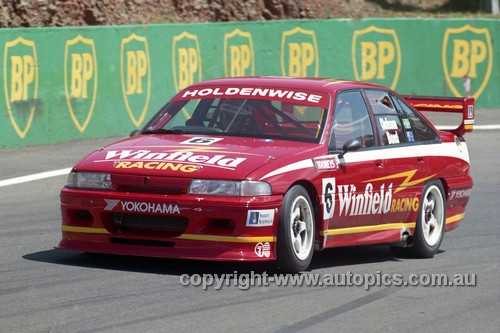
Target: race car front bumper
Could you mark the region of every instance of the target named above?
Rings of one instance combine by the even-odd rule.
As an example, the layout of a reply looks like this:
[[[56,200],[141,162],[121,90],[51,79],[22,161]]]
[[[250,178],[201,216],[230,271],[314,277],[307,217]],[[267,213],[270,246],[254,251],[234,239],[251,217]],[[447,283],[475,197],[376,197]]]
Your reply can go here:
[[[62,249],[87,252],[172,258],[230,261],[267,261],[276,259],[276,239],[278,218],[283,196],[278,195],[255,197],[228,197],[152,194],[108,191],[93,191],[64,188],[60,194],[62,219],[62,239],[58,247]]]

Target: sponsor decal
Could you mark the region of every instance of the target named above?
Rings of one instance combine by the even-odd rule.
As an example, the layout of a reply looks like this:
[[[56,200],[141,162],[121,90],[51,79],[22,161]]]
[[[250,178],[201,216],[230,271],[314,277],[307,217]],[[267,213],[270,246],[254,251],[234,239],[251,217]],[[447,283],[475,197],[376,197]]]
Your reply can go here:
[[[450,193],[450,200],[457,199],[466,198],[470,197],[471,193],[471,189],[464,189],[462,190],[452,190]]]
[[[37,105],[38,83],[38,68],[36,48],[35,42],[19,37],[14,40],[5,43],[3,69],[4,89],[7,111],[12,125],[19,137],[23,139],[31,127]]]
[[[236,29],[229,33],[224,34],[224,69],[226,77],[232,77],[254,75],[255,73],[255,58],[251,33],[242,31],[240,29]]]
[[[261,258],[264,257],[269,258],[271,253],[271,247],[269,242],[263,242],[265,243],[260,242],[258,243],[257,243],[254,250],[257,256]]]
[[[488,28],[477,28],[468,24],[458,28],[447,28],[443,38],[442,55],[442,62],[444,74],[448,86],[454,95],[458,97],[464,96],[478,98],[488,84],[491,74],[493,66],[493,54],[491,37]]]
[[[338,168],[339,162],[338,155],[332,155],[334,156],[329,156],[314,158],[313,161],[316,172],[336,171]]]
[[[383,118],[379,118],[379,121],[381,125],[382,130],[387,131],[396,131],[398,130],[398,126],[396,120],[389,120],[385,117]]]
[[[147,41],[146,37],[142,37],[132,33],[128,38],[123,38],[121,42],[120,59],[120,64],[121,82],[123,97],[127,112],[135,127],[139,127],[142,123],[147,112],[150,99],[151,83],[151,75],[150,60]]]
[[[179,143],[181,144],[185,144],[200,145],[210,145],[216,142],[223,140],[223,138],[219,138],[201,137],[194,137],[192,138]]]
[[[392,190],[393,184],[391,183],[386,189],[385,184],[382,184],[378,190],[374,190],[373,185],[369,182],[365,187],[364,193],[356,193],[356,185],[338,185],[339,213],[340,216],[372,215],[386,213],[390,211],[392,199]]]
[[[283,32],[281,44],[281,56],[280,60],[281,64],[281,71],[283,76],[302,77],[317,77],[319,73],[319,52],[315,32],[312,30],[307,30],[297,27],[291,30]]]
[[[104,199],[107,205],[103,210],[113,210],[118,204],[122,211],[131,212],[141,213],[170,214],[180,214],[179,206],[175,204],[157,203],[139,202],[129,201],[125,201],[109,199]]]
[[[162,170],[170,169],[175,171],[190,172],[198,170],[200,166],[204,166],[217,167],[231,170],[235,170],[246,158],[239,157],[233,158],[223,154],[213,155],[208,155],[196,154],[190,151],[158,152],[152,152],[149,150],[119,150],[115,151],[108,151],[104,161],[115,161],[114,168],[138,168]],[[95,162],[102,162],[101,159]]]
[[[194,83],[202,80],[202,62],[198,40],[197,36],[185,31],[173,38],[172,53],[172,68],[175,90],[179,91]]]
[[[474,107],[473,105],[469,105],[468,108],[468,118],[474,118]]]
[[[335,186],[335,178],[323,179],[323,211],[324,219],[329,219],[334,216],[335,208],[335,201],[339,201],[339,207],[338,216],[347,216],[370,215],[380,214],[389,212],[391,208],[392,196],[392,182],[388,187],[384,184],[376,191],[371,183],[366,184],[364,193],[356,193],[356,186],[351,184],[345,185],[339,185]]]
[[[107,205],[106,206],[104,209],[105,210],[113,210],[120,201],[121,200],[108,199],[104,199]]]
[[[318,106],[326,107],[327,103],[324,93],[320,95],[304,91],[300,91],[288,89],[260,88],[248,87],[219,87],[215,88],[207,88],[188,90],[184,91],[181,98],[191,99],[192,98],[215,97],[241,97],[245,98],[249,96],[262,99],[263,97],[281,99],[279,100],[299,101],[303,104],[308,104]]]
[[[364,29],[355,31],[352,40],[352,60],[355,78],[358,80],[367,81],[388,86],[392,89],[396,88],[398,82],[401,66],[401,52],[399,42],[395,29],[384,29],[373,26]]]
[[[275,213],[274,209],[271,209],[267,210],[249,210],[247,215],[247,219],[246,226],[250,227],[271,226],[273,225],[274,217],[274,213]]]
[[[136,168],[140,169],[157,170],[164,170],[179,171],[187,173],[196,171],[200,169],[200,167],[196,165],[188,164],[175,163],[159,162],[146,162],[138,161],[140,162],[121,161],[117,161],[113,166],[117,169],[132,169]]]
[[[414,197],[410,198],[404,198],[394,199],[392,200],[391,209],[390,211],[394,213],[401,212],[405,212],[410,211],[417,212],[419,208],[419,198],[417,197]]]
[[[409,142],[413,142],[415,141],[414,136],[414,135],[413,131],[407,131],[406,134],[408,141]]]
[[[350,184],[336,184],[336,178],[326,178],[322,179],[322,193],[323,215],[325,220],[333,218],[334,215],[339,216],[351,216],[374,215],[385,214],[391,212],[398,212],[417,211],[419,207],[419,198],[412,197],[393,199],[393,194],[403,190],[407,187],[417,185],[434,176],[434,175],[420,179],[412,180],[413,176],[417,169],[371,180],[364,181],[365,185],[364,191],[357,191],[356,185]],[[379,188],[375,188],[372,182],[399,178],[406,177],[399,187],[393,189],[393,183],[388,184],[381,184]],[[335,202],[338,201],[338,211],[335,210]]]
[[[98,72],[95,45],[93,40],[79,36],[66,42],[64,61],[64,76],[66,99],[69,112],[72,120],[77,129],[83,133],[88,126],[94,110],[97,93],[98,79]]]
[[[399,136],[397,132],[392,133],[390,132],[386,132],[386,135],[388,142],[389,145],[394,144],[398,144],[400,143]]]
[[[411,125],[409,119],[405,118],[401,119],[403,120],[403,125],[405,129],[411,129]]]

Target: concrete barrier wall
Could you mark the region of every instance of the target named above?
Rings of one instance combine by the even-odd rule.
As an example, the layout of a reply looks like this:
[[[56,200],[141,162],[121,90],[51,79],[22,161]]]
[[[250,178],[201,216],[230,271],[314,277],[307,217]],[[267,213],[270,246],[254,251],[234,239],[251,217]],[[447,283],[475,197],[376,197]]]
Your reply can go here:
[[[308,20],[163,25],[68,28],[0,29],[0,69],[0,147],[16,147],[124,135],[141,126],[175,93],[189,84],[206,79],[226,76],[259,75],[330,77],[363,80],[388,86],[403,94],[475,96],[479,108],[500,108],[500,20],[474,19],[364,19],[360,20]]]

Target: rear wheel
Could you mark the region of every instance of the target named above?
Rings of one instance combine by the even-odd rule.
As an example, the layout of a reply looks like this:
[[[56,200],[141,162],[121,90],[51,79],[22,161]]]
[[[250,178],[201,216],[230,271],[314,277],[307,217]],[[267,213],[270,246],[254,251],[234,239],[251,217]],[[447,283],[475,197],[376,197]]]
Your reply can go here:
[[[423,194],[421,198],[414,235],[414,243],[412,247],[406,248],[391,248],[396,255],[410,255],[427,258],[433,257],[438,251],[442,241],[445,229],[446,209],[444,191],[441,181],[434,180],[427,183],[423,190]]]
[[[277,262],[279,267],[285,271],[294,272],[305,270],[309,265],[312,259],[315,234],[314,214],[312,210],[312,206],[311,201],[307,192],[301,185],[295,185],[285,195],[283,201],[283,205],[281,209],[278,227],[277,252]]]

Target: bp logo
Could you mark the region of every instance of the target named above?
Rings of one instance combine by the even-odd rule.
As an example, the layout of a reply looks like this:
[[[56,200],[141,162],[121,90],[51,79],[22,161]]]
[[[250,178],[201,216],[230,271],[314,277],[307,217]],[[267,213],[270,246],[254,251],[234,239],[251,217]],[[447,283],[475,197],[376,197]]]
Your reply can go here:
[[[37,104],[38,82],[38,68],[35,42],[19,37],[18,38],[5,44],[3,70],[4,88],[7,110],[12,124],[17,134],[23,139],[29,130],[32,122]]]
[[[84,132],[91,118],[95,105],[98,81],[98,75],[95,46],[93,40],[85,38],[80,35],[75,38],[66,42],[64,62],[64,71],[65,89],[67,105],[72,119],[75,125],[80,132]]]
[[[202,80],[202,65],[199,45],[197,36],[183,31],[180,35],[174,36],[172,50],[172,68],[174,79],[174,84],[177,92],[194,83]]]
[[[442,54],[442,61],[445,78],[450,89],[455,96],[470,96],[478,98],[488,83],[491,74],[493,58],[491,38],[488,28],[475,28],[467,24],[460,28],[448,28],[445,33],[443,41]]]
[[[307,76],[312,77],[317,77],[319,73],[319,55],[315,32],[311,30],[305,30],[299,27],[297,27],[291,30],[283,32],[281,44],[281,65],[282,75],[297,77],[303,77]]]
[[[392,89],[396,88],[398,82],[401,66],[401,54],[400,47],[396,31],[392,29],[384,29],[373,26],[364,29],[355,31],[353,35],[352,44],[352,59],[355,78],[357,80],[367,81],[383,85],[388,86]]]
[[[151,80],[150,59],[148,50],[147,39],[133,34],[128,37],[121,40],[121,45],[120,58],[121,86],[126,109],[134,125],[138,127],[142,124],[148,108],[150,97]]]
[[[225,34],[224,39],[224,66],[225,76],[235,77],[237,76],[254,75],[254,52],[253,48],[252,37],[250,33],[241,31],[240,29],[236,29],[229,33]]]

